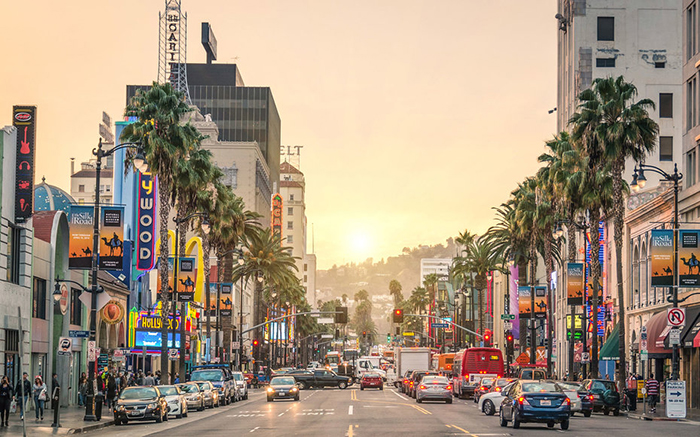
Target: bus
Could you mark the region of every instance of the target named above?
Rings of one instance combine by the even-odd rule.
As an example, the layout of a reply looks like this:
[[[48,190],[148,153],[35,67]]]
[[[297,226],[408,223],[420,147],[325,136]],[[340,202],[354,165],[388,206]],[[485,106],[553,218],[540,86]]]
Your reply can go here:
[[[324,366],[329,369],[337,372],[338,366],[342,360],[341,353],[337,351],[330,351],[325,355],[324,362]]]
[[[504,376],[504,362],[501,350],[496,348],[471,348],[458,351],[455,355],[452,368],[453,382],[453,393],[460,398],[466,398],[473,395],[475,389],[479,384],[482,378],[488,377],[493,378],[500,378]]]
[[[445,353],[443,354],[437,354],[433,355],[432,360],[432,364],[431,368],[436,371],[445,373],[450,374],[452,371],[455,353]]]

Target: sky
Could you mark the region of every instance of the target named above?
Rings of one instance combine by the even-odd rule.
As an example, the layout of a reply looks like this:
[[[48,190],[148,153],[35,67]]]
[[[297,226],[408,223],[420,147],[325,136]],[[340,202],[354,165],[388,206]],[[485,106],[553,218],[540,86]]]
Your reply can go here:
[[[206,62],[200,39],[201,22],[210,22],[218,41],[218,63],[237,63],[247,86],[270,86],[282,121],[282,145],[302,145],[300,167],[306,178],[307,220],[314,232],[307,249],[317,254],[318,268],[398,255],[403,248],[442,243],[467,229],[480,234],[495,222],[492,208],[506,201],[518,182],[535,173],[545,142],[555,134],[556,116],[547,112],[556,106],[556,0],[206,0],[182,0],[182,8],[188,15],[188,62]],[[78,163],[88,160],[99,139],[98,126],[104,110],[118,121],[123,115],[126,84],[150,84],[157,76],[158,42],[158,13],[164,9],[165,0],[73,1],[37,0],[30,2],[5,2],[0,13],[0,84],[0,126],[11,124],[12,105],[37,104],[37,179],[70,190],[70,157]]]

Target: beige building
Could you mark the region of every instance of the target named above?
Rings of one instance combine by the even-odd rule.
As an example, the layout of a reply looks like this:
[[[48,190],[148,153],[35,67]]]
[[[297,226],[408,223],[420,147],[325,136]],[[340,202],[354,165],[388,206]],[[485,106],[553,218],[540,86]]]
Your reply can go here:
[[[74,162],[71,160],[71,196],[80,205],[94,203],[95,199],[96,165],[95,159],[81,163],[81,168],[76,172],[74,168]],[[113,168],[108,164],[101,169],[100,176],[100,203],[105,204],[111,204],[113,201]],[[105,145],[108,150],[112,145]]]

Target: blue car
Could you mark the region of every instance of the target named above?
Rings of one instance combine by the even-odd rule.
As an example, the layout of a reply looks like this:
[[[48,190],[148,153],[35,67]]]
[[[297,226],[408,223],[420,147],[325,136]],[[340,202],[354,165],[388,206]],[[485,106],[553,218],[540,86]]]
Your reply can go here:
[[[567,430],[569,426],[570,410],[570,400],[558,384],[552,381],[542,380],[520,380],[513,384],[508,393],[504,393],[504,398],[501,404],[500,415],[500,425],[505,428],[511,421],[514,429],[518,429],[521,423],[533,422],[538,423],[546,423],[548,427],[553,428],[556,423],[560,424],[562,430]]]

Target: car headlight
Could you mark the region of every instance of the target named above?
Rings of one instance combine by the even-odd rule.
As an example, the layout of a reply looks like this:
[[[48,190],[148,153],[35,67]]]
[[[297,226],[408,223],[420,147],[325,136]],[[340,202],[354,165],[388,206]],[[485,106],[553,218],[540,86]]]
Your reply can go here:
[[[298,391],[298,388],[296,387],[294,387],[290,389],[290,392],[294,392]]]
[[[271,387],[268,387],[267,390],[268,393],[274,393],[275,390]]]
[[[150,409],[151,410],[156,408],[156,405],[152,403],[147,405],[146,409]]]
[[[125,411],[125,406],[121,405],[117,407],[117,410],[120,411]]]

